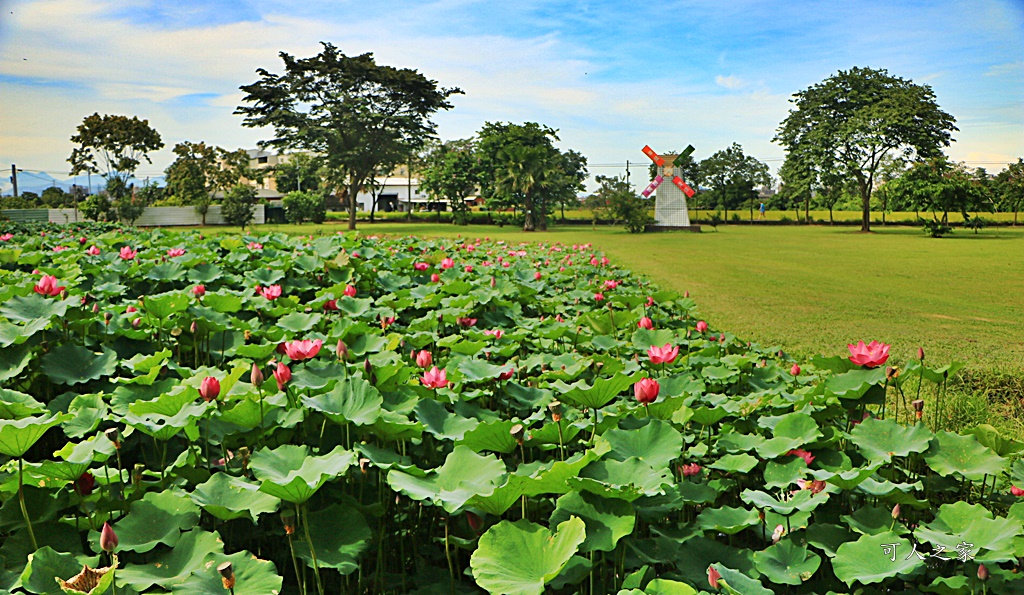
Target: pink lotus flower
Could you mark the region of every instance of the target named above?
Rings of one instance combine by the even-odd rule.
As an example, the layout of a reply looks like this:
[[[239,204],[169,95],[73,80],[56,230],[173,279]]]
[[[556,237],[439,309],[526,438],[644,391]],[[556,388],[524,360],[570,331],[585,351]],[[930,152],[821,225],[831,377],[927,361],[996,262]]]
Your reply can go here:
[[[457,324],[463,327],[471,327],[475,325],[478,320],[476,318],[464,317],[457,318]]]
[[[695,463],[691,463],[680,466],[680,470],[684,477],[690,477],[699,474],[702,468],[699,464]]]
[[[644,316],[638,322],[637,326],[642,329],[653,330],[653,324],[652,320],[648,317]]]
[[[421,350],[416,354],[415,359],[417,366],[423,368],[427,368],[433,365],[433,360],[431,352],[425,350]]]
[[[263,249],[263,245],[261,243],[255,242],[250,242],[247,244],[247,248],[251,250],[258,251]]]
[[[274,300],[278,298],[282,295],[282,289],[280,285],[272,285],[268,287],[261,287],[257,289],[257,293],[263,297],[269,300]]]
[[[434,389],[447,387],[448,383],[445,370],[439,370],[435,365],[421,377],[421,381],[424,386]]]
[[[534,273],[534,275],[535,280],[541,280],[542,276],[542,273],[538,271]]]
[[[695,327],[698,332],[702,333],[707,331],[708,327],[707,323],[702,320],[697,322]]]
[[[380,320],[382,329],[386,329],[395,322],[395,316],[382,316]]]
[[[506,381],[512,378],[515,373],[516,369],[512,367],[507,370],[502,372],[498,374],[498,379],[502,381]]]
[[[131,323],[132,327],[137,329],[141,326],[141,322],[142,322],[141,318],[136,318],[131,321]]]
[[[646,305],[649,309],[649,307],[653,307],[655,303],[654,297],[652,296],[647,296],[647,300]]]
[[[719,588],[718,582],[721,578],[720,573],[712,566],[708,566],[708,578],[709,584],[712,588],[717,589]]]
[[[354,298],[357,294],[357,290],[354,286],[346,284],[344,291],[344,295]]]
[[[173,248],[167,250],[167,257],[172,257],[170,258],[181,256],[185,254],[185,249],[181,248]]]
[[[674,362],[678,355],[679,350],[678,346],[673,346],[667,342],[663,347],[651,346],[648,350],[648,355],[652,364],[661,364]]]
[[[487,330],[483,331],[485,335],[493,336],[495,339],[499,339],[504,335],[504,331],[500,329],[496,329],[492,330]]]
[[[1024,489],[1011,485],[1010,489],[1010,493],[1014,496],[1019,497],[1024,496]]]
[[[827,485],[825,481],[819,480],[811,480],[797,479],[796,482],[801,490],[810,490],[814,495],[824,490]]]
[[[293,361],[300,361],[313,358],[317,355],[321,348],[323,343],[321,339],[307,340],[286,342],[284,345],[286,355]]]
[[[289,382],[292,377],[292,374],[289,367],[282,362],[279,362],[273,372],[279,390],[284,390],[284,386]]]
[[[101,252],[99,248],[97,246],[93,245],[85,252],[89,255],[95,256],[100,254]]]
[[[424,271],[428,269],[429,267],[428,263],[424,262],[418,262],[414,264],[414,269],[417,271]]]
[[[607,280],[605,281],[604,282],[604,289],[609,290],[615,289],[619,284],[620,283],[614,280]]]
[[[33,288],[36,293],[45,296],[52,297],[57,296],[66,289],[66,286],[58,286],[56,276],[44,275],[37,284]]]
[[[339,360],[343,360],[347,359],[349,351],[345,342],[341,339],[339,339],[336,346],[336,354]]]
[[[126,313],[134,313],[138,311],[138,309],[134,306],[130,305],[126,307]]]
[[[473,266],[471,265],[467,265],[464,267],[464,271],[468,273],[473,271]]]
[[[591,257],[590,263],[592,266],[596,266],[599,264],[599,260],[595,257],[593,257],[592,259]]]
[[[639,403],[646,405],[655,401],[660,391],[660,386],[658,382],[649,378],[644,378],[633,385],[635,397]]]
[[[118,546],[119,540],[110,523],[105,521],[101,531],[99,544],[102,550],[109,553],[114,551]]]
[[[61,252],[66,250],[70,248],[67,247],[62,245],[58,245],[53,247],[52,251],[55,252]]]
[[[849,343],[848,348],[850,355],[850,361],[855,364],[869,368],[873,368],[881,365],[885,363],[889,356],[890,345],[877,342],[873,340],[871,343],[867,344],[860,340],[856,345]]]
[[[442,269],[449,269],[454,267],[454,260],[450,258],[445,258],[441,261],[441,265],[440,265]]]
[[[219,395],[221,388],[219,381],[215,377],[207,376],[202,381],[199,390],[200,395],[205,401],[209,402],[215,400]]]
[[[433,273],[430,279],[432,283],[436,283],[440,282],[440,278],[439,274],[435,273]]]
[[[204,285],[198,284],[192,288],[192,292],[195,297],[201,297],[205,295],[206,289]]]
[[[85,245],[83,244],[87,243],[87,238],[83,236],[79,238],[79,241],[80,245]]]
[[[795,376],[799,376],[801,372],[801,369],[799,365],[795,364],[793,364],[790,371],[791,375]]]
[[[133,250],[128,246],[123,246],[120,250],[119,255],[121,259],[126,260],[132,260],[136,257],[138,252],[137,250]]]
[[[803,459],[808,466],[813,462],[815,458],[811,452],[801,449],[792,449],[785,454],[799,457]]]
[[[0,235],[0,241],[2,241],[6,242],[12,239],[13,239],[14,235],[10,233],[6,233],[2,235]]]
[[[326,301],[323,305],[323,309],[329,311],[336,311],[340,308],[338,308],[336,300],[332,299]]]
[[[609,263],[610,262],[608,258],[606,257],[602,257],[600,261],[600,264],[603,266],[607,266]]]
[[[594,296],[594,300],[598,302],[605,300],[605,296],[601,293],[595,293]]]
[[[776,527],[772,535],[772,543],[777,544],[778,542],[786,532],[784,525],[780,524],[776,526]]]

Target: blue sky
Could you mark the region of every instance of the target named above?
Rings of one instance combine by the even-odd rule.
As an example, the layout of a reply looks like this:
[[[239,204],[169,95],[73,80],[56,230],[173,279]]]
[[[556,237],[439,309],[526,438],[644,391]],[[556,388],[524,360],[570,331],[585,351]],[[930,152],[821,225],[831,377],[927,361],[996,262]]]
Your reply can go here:
[[[169,148],[183,139],[249,149],[270,133],[241,127],[241,118],[232,114],[242,96],[238,86],[256,81],[255,68],[280,71],[279,50],[303,57],[315,54],[322,39],[350,54],[373,52],[380,63],[415,68],[445,86],[460,86],[467,94],[453,98],[454,109],[436,117],[442,139],[469,137],[486,121],[535,121],[559,129],[563,147],[580,150],[590,159],[592,174],[620,174],[626,160],[644,165],[643,144],[664,152],[693,143],[698,159],[735,142],[776,169],[785,153],[770,140],[788,110],[791,95],[841,70],[856,66],[888,69],[893,74],[932,86],[941,107],[955,116],[960,129],[948,155],[994,171],[1024,155],[1024,4],[1021,0],[806,2],[717,1],[637,2],[439,0],[432,2],[299,1],[253,2],[234,0],[164,1],[146,0],[0,0],[0,166],[66,173],[74,127],[92,112],[137,115],[152,122],[168,146],[140,168],[140,175],[159,175],[172,159]]]

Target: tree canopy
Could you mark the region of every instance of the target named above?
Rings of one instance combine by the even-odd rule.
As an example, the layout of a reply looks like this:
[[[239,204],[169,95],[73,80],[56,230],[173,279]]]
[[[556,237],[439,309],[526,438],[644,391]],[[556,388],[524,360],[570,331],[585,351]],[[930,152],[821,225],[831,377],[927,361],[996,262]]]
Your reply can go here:
[[[68,160],[71,165],[71,175],[86,173],[98,173],[103,175],[109,185],[114,181],[114,187],[127,189],[127,181],[137,169],[143,159],[152,164],[148,154],[165,146],[158,132],[150,126],[148,120],[141,120],[136,116],[130,117],[119,115],[101,115],[94,113],[83,120],[70,140],[77,145]]]
[[[781,124],[773,140],[782,144],[803,169],[818,177],[837,170],[856,179],[862,202],[862,231],[870,231],[870,203],[876,172],[885,159],[894,154],[902,154],[906,159],[936,157],[951,141],[951,132],[957,130],[953,116],[940,110],[931,87],[891,75],[885,70],[855,67],[848,71],[841,71],[825,80],[795,94],[791,101],[796,106]]]
[[[734,143],[725,149],[716,152],[699,163],[696,169],[699,173],[700,184],[711,190],[719,204],[725,209],[727,217],[729,208],[738,208],[744,201],[756,196],[755,187],[770,185],[772,181],[768,166],[754,157],[745,155],[741,145]]]
[[[481,174],[480,157],[475,153],[475,143],[471,140],[452,141],[438,146],[427,158],[427,165],[421,172],[420,188],[433,198],[448,201],[453,212],[454,220],[460,224],[468,224],[466,199],[476,192],[481,182]]]
[[[447,98],[463,92],[457,88],[443,88],[417,71],[378,65],[370,52],[350,58],[330,43],[324,43],[322,52],[310,58],[299,59],[285,52],[279,53],[284,65],[283,74],[275,74],[261,68],[257,70],[260,80],[240,88],[247,94],[235,113],[245,116],[243,125],[247,127],[273,127],[274,138],[260,144],[282,149],[303,150],[322,154],[327,173],[326,182],[329,189],[342,188],[349,199],[349,229],[355,229],[356,206],[355,197],[382,163],[397,163],[436,131],[430,117],[439,110],[452,108]]]
[[[219,191],[226,192],[238,184],[242,178],[250,176],[248,155],[243,149],[231,151],[202,142],[194,143],[185,141],[175,145],[173,149],[176,158],[165,171],[167,191],[179,204],[194,206],[203,219],[204,225],[207,211],[213,200],[213,194]]]

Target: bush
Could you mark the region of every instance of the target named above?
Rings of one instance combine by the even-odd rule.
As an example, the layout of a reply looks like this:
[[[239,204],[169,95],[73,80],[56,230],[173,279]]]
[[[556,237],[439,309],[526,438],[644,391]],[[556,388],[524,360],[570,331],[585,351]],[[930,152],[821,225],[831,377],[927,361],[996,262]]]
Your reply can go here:
[[[952,228],[939,220],[924,220],[923,230],[931,237],[936,238],[940,238],[944,235],[953,232]]]
[[[285,209],[286,219],[292,223],[300,224],[307,220],[316,223],[323,223],[326,218],[326,203],[322,195],[306,192],[297,191],[289,193],[283,197],[282,202]]]
[[[252,222],[254,216],[253,209],[256,203],[256,189],[248,185],[238,184],[227,192],[222,203],[222,215],[229,225],[239,225],[243,229]]]
[[[116,220],[116,213],[113,206],[105,193],[98,193],[90,196],[83,202],[80,205],[79,209],[86,218],[97,222],[104,221],[112,221]]]
[[[969,217],[964,221],[964,227],[970,229],[974,230],[974,233],[977,234],[979,230],[984,229],[988,225],[988,221],[987,221],[979,216]]]
[[[725,222],[724,221],[719,211],[716,211],[708,217],[707,223],[712,226],[717,233],[717,227]]]

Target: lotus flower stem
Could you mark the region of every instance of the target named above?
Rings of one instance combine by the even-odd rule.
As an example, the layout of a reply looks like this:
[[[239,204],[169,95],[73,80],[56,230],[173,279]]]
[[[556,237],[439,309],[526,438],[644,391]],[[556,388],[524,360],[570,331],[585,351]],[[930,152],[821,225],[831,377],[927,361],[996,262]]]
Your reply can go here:
[[[24,518],[29,535],[34,551],[39,549],[31,521],[28,514],[25,502],[23,490],[23,458],[19,457],[18,464],[18,494],[21,511]]]
[[[310,537],[308,525],[308,510],[303,504],[300,514],[298,505],[296,508],[302,524],[306,540],[313,560],[314,572],[318,593],[320,595],[324,593],[319,571],[318,560],[316,554],[314,545]]]
[[[445,541],[444,539],[445,555],[450,575],[450,584],[451,592],[454,593],[454,586],[456,577],[450,552],[449,541],[449,518],[445,518]]]
[[[286,530],[286,534],[288,539],[290,556],[292,560],[297,582],[299,586],[300,592],[302,595],[306,595],[306,588],[303,576],[300,571],[300,567],[294,551],[294,541],[291,533]]]

